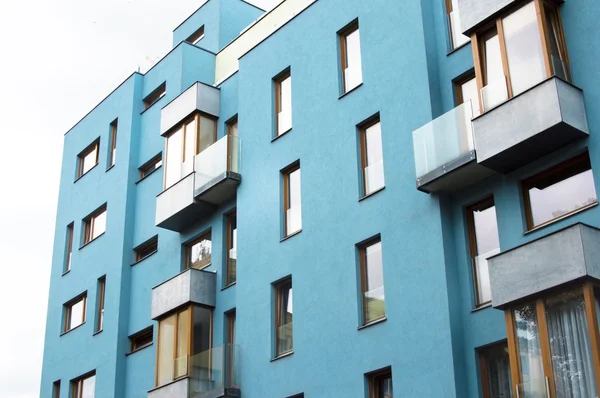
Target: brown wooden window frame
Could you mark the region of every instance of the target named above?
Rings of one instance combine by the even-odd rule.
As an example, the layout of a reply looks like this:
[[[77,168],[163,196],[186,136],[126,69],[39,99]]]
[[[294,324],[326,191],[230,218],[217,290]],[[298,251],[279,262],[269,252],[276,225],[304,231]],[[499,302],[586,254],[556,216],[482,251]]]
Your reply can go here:
[[[393,384],[393,378],[391,365],[386,367],[366,374],[365,375],[368,384],[369,398],[382,398],[382,392],[380,391],[379,384],[380,381],[386,379],[392,379]]]
[[[107,205],[105,204],[98,209],[92,213],[83,220],[84,228],[83,245],[87,244],[98,238],[106,233],[106,226],[105,231],[96,237],[92,238],[94,230],[95,222],[96,218],[102,214],[107,212]]]
[[[284,239],[296,235],[302,231],[302,224],[299,230],[288,233],[287,210],[291,209],[290,208],[290,175],[297,170],[301,170],[301,166],[299,161],[292,164],[281,171],[283,179],[283,226],[284,228],[283,233]],[[300,185],[298,188],[301,196],[301,179],[300,181]],[[299,207],[302,207],[301,203]]]
[[[116,160],[116,149],[117,143],[118,123],[118,119],[115,119],[110,125],[110,140],[109,157],[108,168],[114,167]]]
[[[91,144],[78,154],[77,179],[81,178],[95,168],[99,163],[100,139],[98,138]],[[84,172],[84,161],[86,157],[94,151],[95,149],[95,163],[91,168]]]
[[[279,280],[273,284],[274,294],[274,308],[275,312],[274,321],[275,322],[274,327],[275,342],[274,347],[274,358],[277,358],[289,355],[294,352],[293,343],[293,319],[292,322],[292,345],[291,349],[280,352],[278,346],[280,335],[279,331],[280,327],[285,326],[281,317],[283,306],[283,290],[293,290],[293,283],[292,276],[290,275]],[[293,310],[293,300],[292,302],[292,312]]]
[[[71,270],[72,262],[73,243],[74,235],[74,222],[69,223],[67,226],[66,240],[65,257],[64,266],[63,270],[63,274],[67,273]]]
[[[600,290],[600,283],[589,280],[582,282],[571,283],[543,293],[505,309],[505,318],[509,355],[513,396],[518,397],[516,389],[522,382],[516,323],[512,312],[528,304],[534,305],[537,319],[544,376],[548,378],[548,384],[550,397],[556,397],[554,381],[554,372],[552,367],[550,342],[546,317],[546,306],[545,301],[560,293],[581,289],[585,305],[586,319],[589,333],[591,350],[594,367],[593,371],[598,392],[600,395],[600,336],[597,311],[595,301],[595,290]]]
[[[153,157],[145,163],[138,168],[140,175],[140,181],[145,178],[149,176],[157,170],[162,167],[162,152]]]
[[[546,185],[549,187],[588,170],[592,170],[591,163],[588,151],[583,153],[556,165],[550,168],[525,179],[521,182],[521,189],[525,213],[527,230],[537,229],[597,205],[598,201],[585,205],[553,218],[538,225],[534,225],[529,190],[542,181],[546,180],[555,181]]]
[[[204,240],[209,240],[211,243],[211,252],[208,263],[203,265],[201,268],[195,268],[193,269],[202,270],[212,265],[212,258],[213,254],[212,249],[212,241],[213,243],[212,234],[212,230],[210,229],[199,236],[188,242],[184,244],[184,253],[185,257],[184,262],[184,269],[187,270],[193,268],[193,265],[191,262],[191,250],[194,245]]]
[[[162,83],[155,89],[143,99],[144,106],[144,110],[147,110],[149,108],[157,102],[166,95],[166,81]]]
[[[235,210],[226,215],[226,226],[225,233],[226,231],[225,260],[225,287],[230,286],[236,283],[237,279],[237,253],[236,254],[236,266],[235,275],[231,276],[231,267],[230,260],[232,260],[230,257],[230,251],[234,249],[233,244],[233,231],[236,230],[237,232],[237,214],[236,210]],[[235,228],[232,227],[235,220]],[[237,241],[235,249],[237,251]]]
[[[135,263],[141,262],[143,260],[155,254],[158,250],[158,235],[156,235],[142,243],[133,249],[135,253]]]
[[[60,398],[61,380],[56,380],[58,381],[53,382],[52,394],[52,398]]]
[[[83,398],[83,385],[84,381],[92,377],[96,377],[96,371],[92,371],[75,379],[71,380],[70,385],[70,398]],[[95,397],[95,390],[94,395]]]
[[[98,299],[96,311],[96,318],[95,333],[102,332],[104,324],[105,300],[106,280],[106,276],[102,276],[104,277],[99,278],[97,283],[98,291],[97,295]]]
[[[190,44],[195,45],[203,39],[205,34],[205,25],[202,25],[202,26],[189,36],[185,41]]]
[[[64,315],[63,326],[62,330],[63,334],[75,329],[86,323],[87,307],[87,291],[83,293],[70,300],[63,305],[64,311]],[[80,302],[83,302],[83,307],[81,323],[71,328],[70,327],[72,312],[72,308]]]
[[[360,30],[358,17],[357,18],[339,31],[338,34],[340,53],[339,55],[340,59],[341,72],[342,86],[342,95],[347,93],[355,89],[360,86],[360,84],[354,87],[350,88],[347,87],[345,72],[348,67],[347,38],[350,34]],[[362,56],[362,46],[361,48],[361,58]]]
[[[367,261],[366,252],[368,248],[376,244],[382,244],[381,234],[378,234],[356,245],[358,251],[359,263],[359,269],[361,294],[360,298],[362,319],[361,320],[361,325],[364,326],[374,324],[386,319],[387,315],[386,311],[380,318],[369,320],[368,321],[367,312],[368,303],[365,299],[365,295],[367,291],[367,281],[368,277],[367,272]],[[382,275],[382,279],[385,287],[385,282]],[[382,256],[383,254],[383,244],[382,246]],[[383,272],[383,262],[382,264],[382,274]]]
[[[279,115],[282,109],[282,83],[288,79],[291,79],[291,68],[289,67],[273,78],[274,85],[275,107],[275,138],[279,137],[288,132],[293,128],[291,127],[284,131],[279,131]],[[291,114],[292,109],[288,110]],[[292,94],[290,89],[290,91],[290,97]]]
[[[480,379],[482,384],[483,398],[493,398],[489,389],[489,385],[488,381],[489,377],[489,370],[487,364],[487,359],[486,355],[491,349],[500,347],[505,348],[508,352],[508,344],[507,340],[503,340],[503,341],[488,345],[477,349],[477,355],[479,363],[480,375]],[[512,392],[514,385],[511,378],[511,383],[510,388]],[[512,378],[512,371],[511,376]]]
[[[477,84],[479,103],[479,108],[482,114],[486,112],[483,104],[483,100],[481,91],[487,84],[487,78],[485,75],[485,59],[484,46],[485,39],[491,37],[490,34],[495,32],[498,36],[503,72],[506,79],[507,93],[507,101],[514,97],[512,87],[503,26],[502,22],[505,17],[525,6],[530,2],[520,2],[498,16],[492,21],[472,34],[471,39]],[[549,39],[549,30],[547,25],[548,17],[552,17],[556,24],[558,30],[558,41],[559,51],[565,56],[563,61],[567,65],[566,70],[567,80],[571,81],[571,77],[569,65],[569,60],[563,26],[558,4],[551,0],[530,0],[535,4],[537,20],[542,50],[546,72],[546,79],[555,75],[552,64],[551,55],[552,57]]]
[[[141,350],[150,346],[154,343],[153,337],[153,326],[151,325],[129,336],[130,348],[129,354],[131,354]],[[141,345],[138,340],[143,340]],[[149,341],[146,340],[149,338]],[[145,341],[147,342],[143,343]]]

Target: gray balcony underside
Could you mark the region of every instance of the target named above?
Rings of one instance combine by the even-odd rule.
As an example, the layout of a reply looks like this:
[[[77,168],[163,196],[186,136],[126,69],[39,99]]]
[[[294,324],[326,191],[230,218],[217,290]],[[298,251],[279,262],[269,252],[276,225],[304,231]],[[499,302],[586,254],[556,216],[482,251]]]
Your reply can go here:
[[[456,159],[428,173],[417,179],[417,189],[427,193],[454,192],[494,174],[494,171],[477,164],[475,151],[471,151]]]
[[[507,173],[544,156],[576,140],[587,137],[589,133],[582,91],[574,86],[558,78],[555,77],[548,79],[480,116],[473,120],[473,127],[478,163],[502,173]]]
[[[193,269],[189,269],[166,281],[152,289],[152,304],[151,313],[152,319],[157,319],[171,311],[187,304],[197,304],[210,307],[214,307],[216,303],[216,273],[207,271]]]
[[[240,389],[236,388],[221,388],[206,392],[194,393],[191,388],[191,380],[189,377],[185,377],[178,380],[160,387],[158,387],[148,392],[148,398],[238,398],[242,397]]]
[[[502,308],[514,302],[582,278],[588,277],[600,279],[600,230],[583,224],[576,224],[534,241],[497,255],[488,260],[493,307]]]

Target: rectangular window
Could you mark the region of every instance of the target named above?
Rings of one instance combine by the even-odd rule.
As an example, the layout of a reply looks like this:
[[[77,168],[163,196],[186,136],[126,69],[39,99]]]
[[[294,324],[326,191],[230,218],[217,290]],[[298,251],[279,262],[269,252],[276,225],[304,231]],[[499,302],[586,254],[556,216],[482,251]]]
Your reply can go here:
[[[191,44],[195,45],[199,42],[204,38],[204,25],[203,25],[185,40],[185,41]]]
[[[73,237],[74,229],[74,223],[70,223],[67,227],[66,239],[65,262],[63,272],[65,273],[70,271],[72,262]]]
[[[507,342],[483,348],[478,351],[484,397],[487,398],[499,397],[512,398],[512,385],[508,349]]]
[[[283,177],[283,203],[284,225],[285,237],[290,236],[302,230],[301,189],[301,181],[300,164],[298,163],[282,171]]]
[[[96,328],[96,332],[103,331],[104,316],[105,294],[106,280],[105,276],[98,279],[97,297]]]
[[[138,246],[134,249],[136,258],[135,259],[136,263],[141,261],[146,258],[152,255],[158,251],[158,234]]]
[[[116,159],[116,149],[117,137],[118,123],[118,119],[116,119],[111,123],[110,128],[111,130],[110,135],[110,139],[109,162],[109,167],[110,167],[114,166]]]
[[[474,52],[477,75],[481,76],[479,88],[484,112],[523,92],[554,74],[568,81],[570,78],[566,48],[558,6],[542,0],[532,0],[519,8],[513,9],[499,17],[492,28],[476,33],[476,48]]]
[[[185,246],[185,269],[193,268],[196,269],[202,269],[208,267],[211,263],[212,244],[211,235],[210,231]]]
[[[446,0],[446,9],[448,16],[450,32],[450,36],[452,45],[452,49],[456,49],[466,43],[470,41],[470,38],[462,34],[461,30],[460,15],[458,5],[458,0]]]
[[[361,297],[363,313],[363,324],[367,324],[385,318],[385,302],[383,272],[382,259],[382,246],[380,237],[376,237],[358,246],[360,266],[361,290]]]
[[[62,381],[58,380],[53,383],[52,396],[52,398],[60,398],[60,394],[61,382]]]
[[[95,398],[95,372],[71,381],[71,398]]]
[[[226,313],[227,333],[227,343],[230,344],[236,344],[236,311],[235,309]]]
[[[293,351],[293,308],[292,285],[292,280],[290,276],[274,285],[275,299],[275,357],[288,353]]]
[[[467,219],[470,241],[470,249],[476,297],[476,306],[478,307],[489,304],[491,300],[490,280],[487,259],[496,254],[500,253],[500,249],[496,211],[493,197],[490,197],[467,208]]]
[[[473,118],[481,114],[480,110],[476,78],[472,74],[466,78],[461,79],[455,83],[455,88],[457,96],[457,101],[458,105],[470,103]],[[472,139],[471,134],[468,138]]]
[[[356,20],[338,33],[340,41],[340,53],[342,76],[342,93],[347,93],[361,84],[362,84],[362,70],[361,47],[358,20]]]
[[[276,136],[281,135],[288,131],[292,128],[292,90],[291,86],[292,82],[291,77],[291,72],[289,69],[274,79],[275,85],[275,103],[276,125]]]
[[[211,380],[211,374],[212,366],[211,362],[212,332],[212,310],[202,307],[190,306],[167,317],[159,320],[156,379],[156,386],[161,386],[181,377],[193,375],[200,380]]]
[[[228,171],[235,172],[239,172],[239,162],[240,156],[239,151],[240,149],[238,135],[238,119],[237,115],[231,119],[227,123],[227,134],[229,135],[228,142]]]
[[[385,187],[384,172],[383,156],[381,132],[381,124],[378,116],[376,119],[359,126],[362,172],[363,190],[363,196],[367,196]]]
[[[106,229],[106,216],[107,208],[105,204],[101,208],[83,220],[84,226],[84,245],[99,237],[101,235],[105,233]]]
[[[596,205],[598,201],[588,152],[578,156],[531,177],[523,181],[522,186],[527,224],[529,230],[549,223],[557,219],[562,218],[581,210]]]
[[[86,304],[87,292],[64,304],[64,317],[63,332],[69,331],[81,325],[85,322],[86,316]]]
[[[226,239],[226,286],[236,282],[237,276],[236,262],[237,256],[237,222],[236,211],[227,216],[226,223],[227,224],[226,229],[227,236]]]
[[[99,148],[100,140],[98,139],[84,150],[78,155],[78,169],[77,178],[80,178],[93,168],[98,164]]]
[[[143,101],[145,109],[148,109],[166,95],[166,82],[164,82],[142,100]]]
[[[227,122],[227,127],[228,135],[238,136],[238,118],[239,117],[235,116]]]
[[[370,373],[366,375],[368,386],[369,394],[369,398],[393,398],[393,394],[392,371],[390,367]]]
[[[130,347],[130,353],[136,352],[153,344],[153,325],[146,328],[130,336],[129,335]]]
[[[173,185],[194,171],[195,156],[216,142],[217,138],[217,122],[215,118],[202,114],[197,113],[189,118],[173,129],[171,133],[168,135],[166,143],[165,180],[164,188],[166,189]]]
[[[140,179],[142,179],[148,176],[154,172],[156,170],[162,166],[162,154],[158,154],[158,155],[154,157],[147,162],[141,166],[139,167],[140,175]]]

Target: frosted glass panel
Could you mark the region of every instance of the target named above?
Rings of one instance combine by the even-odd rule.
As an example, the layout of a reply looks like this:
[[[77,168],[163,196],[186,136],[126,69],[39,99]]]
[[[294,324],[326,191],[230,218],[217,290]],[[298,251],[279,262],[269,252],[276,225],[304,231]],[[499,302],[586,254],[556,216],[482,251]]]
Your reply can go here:
[[[362,83],[362,61],[361,57],[360,34],[358,29],[346,36],[346,70],[344,71],[345,77],[345,91],[347,92]]]
[[[286,211],[287,223],[287,236],[302,229],[301,212],[301,206],[298,206],[290,208]]]
[[[453,46],[454,50],[455,49],[470,41],[470,38],[462,34],[461,30],[460,15],[459,9],[456,7],[455,9],[454,3],[457,1],[453,1],[453,10],[450,14],[450,23]]]
[[[505,102],[508,98],[508,93],[505,76],[503,76],[499,80],[493,81],[486,86],[482,88],[481,92],[484,111],[485,112]]]
[[[365,195],[369,195],[369,194],[378,190],[385,186],[384,175],[384,170],[383,159],[373,164],[366,167],[364,171],[365,185]]]

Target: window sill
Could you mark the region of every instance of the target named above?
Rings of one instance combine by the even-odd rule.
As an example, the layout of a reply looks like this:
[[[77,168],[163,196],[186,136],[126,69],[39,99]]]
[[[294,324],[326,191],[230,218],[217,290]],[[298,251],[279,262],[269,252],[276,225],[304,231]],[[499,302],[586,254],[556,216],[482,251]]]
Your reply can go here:
[[[80,250],[86,247],[97,240],[105,234],[105,232],[103,232],[103,233],[99,235],[95,238],[91,240],[84,244],[85,245],[80,246],[78,250]]]
[[[370,322],[357,328],[358,331],[362,330],[367,328],[384,322],[387,321],[387,317],[385,316],[383,317],[378,319]]]
[[[548,221],[533,228],[524,232],[523,235],[525,236],[532,233],[542,229],[564,219],[568,218],[579,213],[586,211],[599,205],[598,201],[590,204],[570,212]]]
[[[74,182],[75,183],[79,181],[81,179],[88,174],[97,167],[99,163],[96,163],[95,165],[86,172],[80,176],[75,179]]]
[[[455,48],[454,48],[447,53],[447,56],[449,56],[457,52],[463,48],[471,44],[471,41],[466,41],[466,42]]]
[[[274,142],[280,138],[286,135],[293,130],[291,129],[293,128],[289,128],[289,129],[278,135],[272,138],[271,142]]]
[[[296,231],[291,234],[286,236],[280,240],[280,244],[281,243],[301,233],[302,231],[302,229]]]
[[[59,337],[61,337],[77,329],[78,329],[84,325],[85,325],[86,322],[84,320],[84,322],[73,328],[62,332]]]
[[[151,109],[154,105],[158,103],[164,98],[165,98],[165,95],[164,95],[152,103],[147,106],[141,113],[140,111],[140,115],[144,114],[147,111]]]
[[[362,197],[357,201],[360,202],[361,202],[371,197],[384,190],[385,188],[385,186],[382,187],[370,193],[369,194]]]
[[[106,173],[107,172],[114,168],[115,166],[115,164],[114,164],[110,166],[106,169]]]
[[[273,362],[290,356],[295,352],[292,350],[287,352],[286,352],[275,357],[270,360],[270,362]]]
[[[68,270],[64,272],[63,272],[61,276],[63,277],[70,273],[71,270],[70,269]]]
[[[221,291],[223,291],[227,289],[236,285],[237,281],[235,281],[221,288]]]
[[[159,166],[152,171],[146,174],[134,183],[136,184],[141,183],[139,182],[143,181],[152,175],[158,170],[162,168],[162,166]]]
[[[492,302],[490,302],[485,304],[484,304],[474,308],[471,311],[471,313],[473,313],[484,310],[489,308],[493,308],[492,306]]]
[[[125,353],[125,356],[128,356],[134,354],[147,348],[152,346],[153,345],[153,341],[152,343],[147,344],[127,353]]]
[[[132,264],[131,265],[132,267],[138,264],[151,257],[159,251],[157,250],[155,250],[155,251],[144,257],[138,260]]]
[[[363,85],[362,81],[361,83],[348,91],[339,96],[338,100],[340,100],[345,97],[351,93],[355,91],[359,88],[363,86]]]
[[[99,334],[104,330],[102,329],[95,331],[92,336],[95,336]]]

